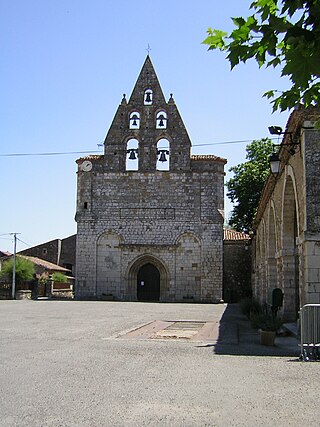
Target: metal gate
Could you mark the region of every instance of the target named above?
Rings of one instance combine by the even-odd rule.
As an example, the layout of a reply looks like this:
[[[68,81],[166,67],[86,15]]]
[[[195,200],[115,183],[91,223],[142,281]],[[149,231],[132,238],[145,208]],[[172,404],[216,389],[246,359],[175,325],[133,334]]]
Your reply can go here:
[[[304,361],[320,361],[320,304],[306,304],[301,308],[300,313],[300,322],[301,344],[301,353],[300,358]]]

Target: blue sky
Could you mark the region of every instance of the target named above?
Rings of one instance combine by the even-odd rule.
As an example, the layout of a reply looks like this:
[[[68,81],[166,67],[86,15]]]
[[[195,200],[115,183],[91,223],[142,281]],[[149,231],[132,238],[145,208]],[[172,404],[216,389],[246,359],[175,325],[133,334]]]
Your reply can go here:
[[[1,123],[0,130],[0,172],[1,182],[0,249],[12,251],[12,238],[4,233],[19,232],[18,251],[56,238],[63,238],[76,232],[75,214],[76,202],[76,159],[83,154],[44,156],[3,156],[10,153],[89,152],[103,151],[98,147],[103,141],[124,92],[129,97],[146,56],[148,43],[151,48],[150,55],[166,98],[172,92],[193,144],[192,154],[214,154],[228,159],[226,170],[244,160],[246,143],[220,144],[220,142],[258,139],[268,136],[267,127],[273,124],[284,126],[289,113],[272,114],[270,103],[261,95],[269,89],[284,89],[289,84],[279,77],[278,71],[261,69],[253,62],[238,67],[231,72],[229,63],[221,52],[209,52],[201,42],[205,37],[207,27],[228,30],[232,29],[231,16],[247,16],[251,1],[164,0],[160,2],[119,0],[2,0],[0,7],[0,53],[1,57],[0,78],[1,91],[0,102]],[[227,201],[225,210],[230,211],[231,207]]]

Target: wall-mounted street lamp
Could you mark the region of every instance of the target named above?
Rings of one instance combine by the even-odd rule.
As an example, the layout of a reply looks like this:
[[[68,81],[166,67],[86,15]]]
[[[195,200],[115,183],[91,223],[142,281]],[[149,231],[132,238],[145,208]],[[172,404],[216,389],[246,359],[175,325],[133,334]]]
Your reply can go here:
[[[295,142],[294,140],[293,142],[292,132],[288,132],[281,130],[283,129],[279,126],[270,126],[268,129],[271,135],[289,135],[290,139],[290,142],[286,142],[281,144],[282,145],[280,146],[285,148],[290,155],[294,155],[296,152],[296,148],[300,146],[300,141]],[[281,166],[281,162],[278,154],[279,153],[273,152],[269,158],[270,167],[271,169],[271,173],[275,176],[279,174]]]
[[[281,163],[280,159],[278,154],[274,152],[274,154],[273,152],[269,158],[269,160],[271,172],[274,175],[278,175],[280,171]]]

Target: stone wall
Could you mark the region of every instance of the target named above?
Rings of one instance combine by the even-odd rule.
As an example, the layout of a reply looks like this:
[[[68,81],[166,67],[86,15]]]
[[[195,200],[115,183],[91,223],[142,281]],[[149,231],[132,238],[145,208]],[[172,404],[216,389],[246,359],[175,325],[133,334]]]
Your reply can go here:
[[[319,196],[320,192],[319,165],[320,141],[320,131],[310,127],[307,119],[319,117],[320,111],[316,107],[305,110],[301,108],[294,111],[290,117],[280,152],[281,164],[281,173],[277,176],[270,176],[265,187],[258,211],[256,222],[255,253],[255,263],[254,270],[255,274],[254,293],[261,302],[266,302],[269,289],[276,287],[282,288],[284,294],[284,302],[282,312],[284,319],[293,321],[297,318],[299,308],[308,303],[320,303],[320,203]],[[297,143],[291,146],[291,142]]]
[[[219,301],[222,296],[222,217],[218,209],[223,209],[223,163],[217,163],[214,173],[169,173],[165,172],[147,173],[132,172],[116,173],[107,173],[95,172],[95,164],[89,173],[79,170],[78,175],[79,183],[77,220],[78,224],[77,243],[77,286],[78,298],[99,297],[103,294],[113,294],[117,299],[136,300],[136,285],[130,274],[130,267],[143,258],[152,257],[161,267],[166,276],[161,285],[161,301],[181,301],[188,296],[192,296],[195,301]]]
[[[251,296],[252,292],[251,280],[252,268],[252,248],[249,242],[244,240],[237,240],[231,241],[225,240],[223,246],[223,300],[228,303],[233,303],[238,302],[245,297]]]
[[[222,294],[223,193],[224,165],[227,161],[216,156],[190,156],[191,142],[172,95],[167,103],[149,56],[147,56],[129,100],[123,97],[105,139],[103,156],[91,156],[78,160],[77,223],[77,297],[82,298],[100,298],[111,293],[117,299],[136,300],[140,291],[145,297],[150,282],[156,291],[151,297],[165,301],[182,301],[188,299],[205,302],[220,301]],[[140,277],[146,269],[152,277],[146,276]],[[160,124],[159,114],[163,117]]]

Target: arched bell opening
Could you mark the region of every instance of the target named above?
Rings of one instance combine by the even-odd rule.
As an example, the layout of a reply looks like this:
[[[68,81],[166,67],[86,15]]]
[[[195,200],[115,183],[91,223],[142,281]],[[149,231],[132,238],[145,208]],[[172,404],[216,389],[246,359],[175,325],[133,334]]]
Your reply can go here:
[[[152,105],[153,99],[153,91],[150,89],[146,89],[144,93],[144,105]]]
[[[159,111],[156,116],[156,129],[166,129],[167,127],[167,115],[165,111]]]
[[[161,171],[169,171],[170,169],[170,144],[168,140],[164,138],[163,138],[158,141],[157,146],[157,157],[156,170]]]
[[[135,112],[130,113],[129,120],[129,129],[133,129],[133,130],[137,129],[137,131],[140,127],[140,113],[136,111],[133,111]]]
[[[126,171],[138,171],[139,166],[138,161],[138,153],[139,141],[136,139],[131,139],[127,141],[126,158]]]

